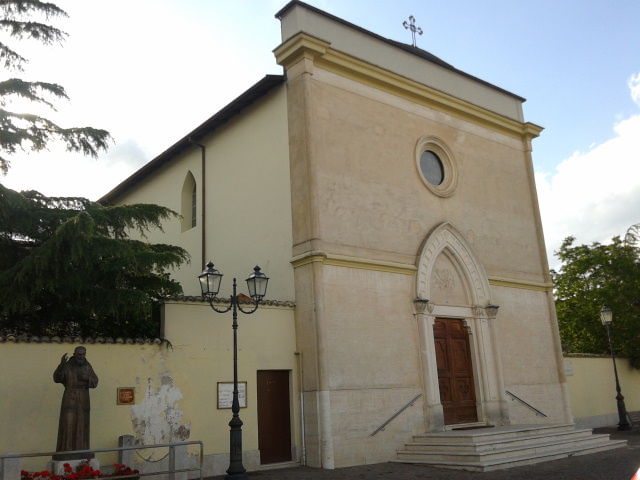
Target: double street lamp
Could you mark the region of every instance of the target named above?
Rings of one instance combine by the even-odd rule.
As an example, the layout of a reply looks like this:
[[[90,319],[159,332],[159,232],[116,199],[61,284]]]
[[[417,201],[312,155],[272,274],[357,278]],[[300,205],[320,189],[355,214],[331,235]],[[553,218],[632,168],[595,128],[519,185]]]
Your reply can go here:
[[[221,285],[222,274],[214,268],[214,264],[209,262],[202,274],[198,277],[200,284],[202,295],[215,312],[222,313],[233,311],[233,367],[234,371],[232,407],[232,418],[229,423],[230,429],[230,462],[225,479],[247,480],[246,471],[242,463],[242,422],[239,417],[238,378],[237,343],[237,330],[238,326],[237,319],[239,311],[245,314],[252,314],[257,310],[261,299],[265,296],[269,278],[262,272],[259,266],[254,267],[254,271],[246,280],[250,296],[256,304],[246,310],[242,308],[237,293],[237,285],[236,278],[233,278],[233,292],[230,298],[230,303],[227,308],[219,309],[214,304]]]
[[[601,322],[606,329],[609,342],[611,355],[613,362],[617,394],[616,396],[619,419],[618,430],[621,431],[628,431],[632,428],[628,421],[627,417],[628,417],[624,401],[624,397],[621,393],[621,389],[618,377],[614,350],[610,330],[610,324],[612,323],[613,315],[611,308],[604,304],[600,312]]]

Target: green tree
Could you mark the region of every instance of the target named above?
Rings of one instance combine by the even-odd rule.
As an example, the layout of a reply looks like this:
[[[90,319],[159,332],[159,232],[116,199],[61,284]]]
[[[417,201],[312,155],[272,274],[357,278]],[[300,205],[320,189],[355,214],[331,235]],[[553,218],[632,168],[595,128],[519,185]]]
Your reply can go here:
[[[55,112],[54,100],[68,100],[65,89],[57,84],[39,81],[30,81],[8,76],[12,73],[23,72],[28,60],[5,41],[0,40],[0,61],[9,75],[0,81],[0,171],[6,173],[10,164],[9,157],[19,150],[42,151],[53,141],[62,141],[66,146],[67,151],[78,152],[96,158],[100,150],[106,150],[111,139],[108,131],[86,127],[63,127],[45,117],[32,113],[21,113],[9,110],[16,100],[26,100],[33,104],[45,107]],[[48,45],[62,42],[68,35],[56,27],[37,20],[42,19],[46,22],[51,19],[67,16],[66,12],[55,5],[34,0],[0,0],[0,31],[10,40],[18,41],[33,40]]]
[[[185,250],[174,246],[150,243],[131,238],[129,231],[142,236],[151,228],[162,228],[161,221],[173,217],[175,213],[163,207],[143,204],[105,207],[81,198],[48,198],[36,192],[16,192],[0,185],[0,334],[77,336],[150,337],[159,336],[159,321],[152,311],[164,297],[181,293],[181,286],[169,277],[168,270],[178,266],[189,258]]]
[[[50,198],[33,191],[19,193],[0,185],[0,334],[146,337],[159,335],[159,320],[153,313],[163,297],[181,292],[180,284],[170,279],[168,271],[187,260],[187,252],[177,247],[140,241],[130,237],[132,233],[143,239],[150,228],[161,228],[161,222],[177,215],[170,210],[156,205],[137,205],[106,207],[82,198]],[[26,81],[8,76],[0,81],[0,171],[6,173],[9,167],[9,157],[19,150],[41,151],[57,140],[63,142],[68,150],[95,157],[108,147],[111,138],[108,132],[90,127],[64,128],[44,117],[31,113],[17,113],[8,109],[19,100],[55,111],[53,101],[68,98],[64,88],[57,84]],[[53,4],[32,0],[0,0],[0,32],[13,41],[34,40],[46,45],[64,41],[66,33],[47,23],[52,19],[66,16],[65,12]],[[28,61],[6,42],[0,39],[0,59],[6,73],[23,72]]]
[[[615,236],[610,244],[593,243],[589,245],[574,245],[575,237],[567,237],[555,255],[563,262],[559,270],[551,272],[554,283],[557,313],[561,338],[564,351],[571,353],[610,353],[606,333],[599,319],[599,312],[604,303],[613,309],[614,317],[611,327],[616,353],[629,358],[633,366],[640,369],[640,284],[640,250],[632,243],[623,241]]]

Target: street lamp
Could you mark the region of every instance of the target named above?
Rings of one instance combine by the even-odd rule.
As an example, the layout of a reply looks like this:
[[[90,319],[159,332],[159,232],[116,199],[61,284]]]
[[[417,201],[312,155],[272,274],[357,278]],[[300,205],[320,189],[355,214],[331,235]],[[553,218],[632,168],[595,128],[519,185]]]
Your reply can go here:
[[[610,346],[611,355],[613,362],[617,393],[616,398],[619,418],[618,431],[627,431],[632,428],[627,419],[627,413],[624,401],[624,397],[621,393],[621,388],[619,382],[614,351],[613,344],[610,332],[610,324],[612,323],[613,315],[611,308],[604,304],[600,312],[601,322],[606,329]]]
[[[245,314],[252,314],[257,310],[261,299],[265,296],[269,278],[262,272],[259,266],[254,267],[254,271],[246,280],[250,296],[256,304],[248,310],[243,310],[238,299],[236,278],[233,278],[233,292],[230,298],[230,304],[227,308],[220,310],[213,304],[221,286],[222,274],[214,268],[214,264],[210,261],[202,274],[198,277],[202,291],[202,295],[214,311],[220,313],[225,313],[232,310],[233,314],[233,364],[234,374],[232,408],[232,418],[229,423],[230,429],[230,462],[225,479],[247,480],[246,470],[242,463],[242,422],[239,417],[238,381],[237,352],[237,314],[238,310]]]

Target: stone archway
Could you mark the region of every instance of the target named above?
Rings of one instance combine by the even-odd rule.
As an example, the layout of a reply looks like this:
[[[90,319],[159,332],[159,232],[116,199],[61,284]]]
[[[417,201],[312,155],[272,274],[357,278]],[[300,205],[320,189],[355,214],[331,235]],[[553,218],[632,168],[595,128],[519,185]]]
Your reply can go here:
[[[502,425],[509,423],[498,346],[494,329],[497,310],[492,304],[489,284],[485,273],[472,248],[461,233],[446,221],[437,227],[425,239],[417,263],[415,311],[419,322],[421,341],[421,354],[425,399],[425,420],[427,431],[438,431],[446,428],[440,396],[433,329],[435,318],[461,319],[469,332],[470,345],[479,421],[487,424]]]

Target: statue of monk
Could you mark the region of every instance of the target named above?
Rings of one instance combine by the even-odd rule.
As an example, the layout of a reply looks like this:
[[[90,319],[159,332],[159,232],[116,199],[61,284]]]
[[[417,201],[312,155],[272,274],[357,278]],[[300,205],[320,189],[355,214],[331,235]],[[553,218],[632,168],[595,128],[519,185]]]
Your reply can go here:
[[[98,383],[98,378],[90,364],[86,359],[86,347],[79,346],[75,348],[73,355],[69,360],[66,353],[61,357],[61,362],[53,374],[54,382],[61,383],[65,386],[60,413],[56,452],[90,449],[90,403],[89,388],[95,388]],[[54,455],[53,460],[68,460],[93,458],[94,454],[72,454]]]

